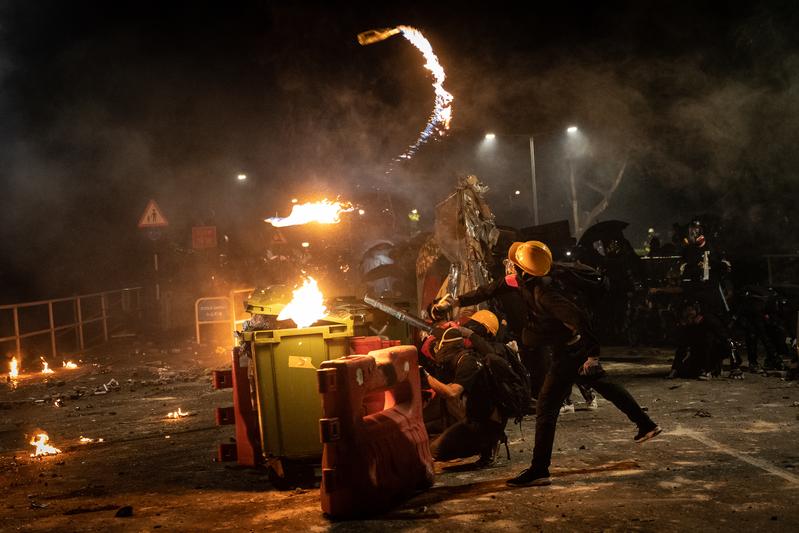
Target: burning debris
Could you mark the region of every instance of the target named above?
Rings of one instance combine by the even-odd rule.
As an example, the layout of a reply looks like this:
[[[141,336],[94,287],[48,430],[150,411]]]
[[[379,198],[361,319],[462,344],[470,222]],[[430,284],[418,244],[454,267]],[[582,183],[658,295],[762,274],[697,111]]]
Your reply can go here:
[[[61,450],[49,444],[49,436],[44,432],[39,432],[31,439],[30,444],[35,447],[35,452],[30,454],[31,457],[35,457],[51,455],[55,455],[61,453]]]
[[[173,412],[169,412],[166,417],[166,418],[171,419],[177,419],[186,417],[191,415],[191,413],[189,412],[183,412],[181,408],[178,408],[178,410]]]
[[[289,319],[293,320],[298,328],[304,328],[325,317],[327,313],[322,292],[319,290],[317,282],[313,277],[309,276],[303,281],[303,285],[293,291],[293,299],[283,309],[278,316],[278,320],[285,320]]]
[[[80,436],[79,441],[82,444],[89,444],[97,442],[98,443],[103,443],[105,439],[101,438],[96,439],[83,436]]]
[[[420,146],[426,142],[433,134],[442,137],[450,127],[452,112],[453,95],[442,87],[446,77],[444,70],[432,48],[430,43],[419,30],[409,26],[398,26],[393,28],[369,30],[358,34],[358,42],[364,46],[382,41],[400,33],[415,47],[421,52],[426,61],[425,68],[431,72],[434,78],[435,103],[433,111],[425,127],[415,142],[402,154],[398,156],[396,160],[411,159]]]
[[[49,368],[49,364],[48,363],[44,358],[45,357],[40,357],[41,361],[42,361],[43,367],[41,373],[44,374],[53,374],[54,372],[53,370]]]
[[[289,216],[284,218],[276,217],[271,217],[264,220],[269,223],[274,227],[283,227],[308,224],[314,222],[321,224],[338,224],[341,220],[341,214],[351,212],[357,209],[349,202],[341,202],[324,199],[317,202],[307,202],[303,204],[293,204],[291,212]]]
[[[71,361],[64,361],[63,364],[63,368],[73,370],[71,369],[75,369],[79,368],[77,364]]]
[[[14,381],[18,379],[19,375],[19,363],[16,357],[13,357],[9,364],[8,382]]]

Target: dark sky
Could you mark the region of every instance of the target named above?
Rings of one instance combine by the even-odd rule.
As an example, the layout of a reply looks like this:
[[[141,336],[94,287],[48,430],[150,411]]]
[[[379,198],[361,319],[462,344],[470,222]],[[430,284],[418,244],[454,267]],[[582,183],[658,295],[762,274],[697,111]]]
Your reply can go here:
[[[543,221],[569,217],[565,125],[579,124],[585,143],[575,157],[581,204],[588,208],[598,199],[586,184],[607,185],[627,160],[625,176],[603,217],[629,220],[636,244],[650,224],[665,234],[672,223],[708,211],[725,219],[742,242],[760,242],[763,251],[781,251],[796,245],[795,193],[799,160],[794,144],[799,135],[799,10],[794,2],[557,2],[494,3],[478,8],[386,2],[290,4],[264,2],[0,0],[0,282],[3,294],[68,293],[136,280],[138,260],[149,249],[134,225],[149,198],[156,198],[171,221],[169,239],[186,247],[191,224],[216,224],[236,240],[262,229],[262,217],[284,211],[290,198],[340,194],[367,202],[376,188],[393,193],[399,206],[417,206],[429,222],[433,205],[449,190],[458,174],[474,172],[487,182],[500,223],[528,226],[529,157],[526,138],[502,134],[536,135],[538,183]],[[355,42],[358,31],[400,24],[418,27],[429,38],[449,77],[444,86],[455,96],[452,131],[445,139],[423,147],[414,159],[385,174],[391,160],[415,140],[430,113],[433,92],[417,51],[399,37],[364,48]],[[480,144],[488,129],[500,134],[493,148]],[[243,185],[234,179],[242,171],[251,178]],[[790,230],[792,243],[779,235]],[[518,188],[519,200],[507,196]]]

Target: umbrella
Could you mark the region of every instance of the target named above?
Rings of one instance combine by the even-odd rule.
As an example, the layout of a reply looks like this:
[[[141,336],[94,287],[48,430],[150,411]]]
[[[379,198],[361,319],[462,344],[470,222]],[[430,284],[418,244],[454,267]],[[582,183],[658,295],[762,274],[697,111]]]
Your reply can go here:
[[[623,230],[630,224],[626,222],[618,220],[606,220],[593,225],[585,231],[578,241],[578,245],[588,248],[592,248],[593,243],[600,240],[606,243],[614,239],[621,241],[624,239]]]

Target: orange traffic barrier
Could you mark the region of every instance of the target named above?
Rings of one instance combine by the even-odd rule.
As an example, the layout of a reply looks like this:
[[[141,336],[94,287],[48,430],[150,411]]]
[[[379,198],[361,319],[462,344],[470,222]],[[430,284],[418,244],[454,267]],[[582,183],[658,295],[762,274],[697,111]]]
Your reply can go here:
[[[323,447],[321,495],[322,511],[333,517],[361,515],[384,511],[398,501],[420,489],[429,488],[433,482],[433,462],[423,418],[417,351],[413,346],[397,346],[371,352],[367,355],[355,355],[324,362],[317,372],[324,416],[320,421],[320,430]]]
[[[236,441],[235,445],[225,444],[220,444],[217,456],[217,461],[230,461],[237,460],[241,466],[256,466],[263,462],[260,440],[258,434],[258,424],[257,413],[252,404],[249,382],[247,364],[242,365],[243,359],[238,346],[232,349],[232,370],[213,371],[213,383],[214,389],[233,388],[233,407],[216,408],[215,415],[217,425],[235,424]]]

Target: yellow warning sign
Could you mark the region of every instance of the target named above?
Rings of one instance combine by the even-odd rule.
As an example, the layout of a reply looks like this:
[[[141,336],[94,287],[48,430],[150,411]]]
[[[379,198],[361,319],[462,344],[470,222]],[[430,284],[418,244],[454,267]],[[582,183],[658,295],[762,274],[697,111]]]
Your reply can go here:
[[[138,226],[140,228],[151,228],[168,226],[168,222],[166,218],[155,201],[155,200],[150,199],[139,221]]]

